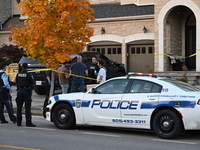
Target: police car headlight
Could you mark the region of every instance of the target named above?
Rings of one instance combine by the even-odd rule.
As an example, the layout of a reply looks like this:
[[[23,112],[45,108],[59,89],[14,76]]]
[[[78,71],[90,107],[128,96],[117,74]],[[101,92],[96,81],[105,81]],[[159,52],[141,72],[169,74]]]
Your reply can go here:
[[[48,100],[48,105],[50,105],[52,103],[51,100]]]

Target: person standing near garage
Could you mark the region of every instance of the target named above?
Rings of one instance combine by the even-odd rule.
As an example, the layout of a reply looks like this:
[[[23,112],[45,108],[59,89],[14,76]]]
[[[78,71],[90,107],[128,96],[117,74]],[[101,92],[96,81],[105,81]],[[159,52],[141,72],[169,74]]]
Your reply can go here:
[[[80,88],[80,92],[84,92],[85,90],[85,85],[84,78],[83,78],[85,75],[88,76],[88,72],[87,67],[83,62],[82,64],[82,57],[83,56],[79,55],[77,57],[77,62],[73,63],[70,69],[70,74],[73,74],[72,81],[71,91],[69,92],[74,92],[78,89],[76,88]]]
[[[32,123],[31,105],[32,98],[31,100],[32,93],[32,90],[34,86],[34,82],[33,78],[31,74],[27,72],[27,67],[28,67],[27,63],[23,63],[22,66],[22,71],[18,73],[16,77],[17,91],[17,96],[16,100],[17,106],[17,125],[20,126],[21,126],[22,118],[22,108],[24,101],[25,103],[25,107],[26,125],[28,127],[35,127],[37,126]]]
[[[68,91],[69,84],[68,83],[69,73],[68,75],[67,70],[66,65],[67,67],[67,62],[63,63],[61,67],[58,69],[58,73],[59,83],[62,89],[62,94],[66,94]]]
[[[104,62],[103,61],[100,61],[99,60],[98,65],[100,69],[98,73],[97,79],[97,83],[102,83],[106,81],[106,68],[104,66]]]
[[[10,95],[12,91],[11,86],[10,87],[8,76],[5,72],[6,68],[6,65],[2,64],[0,64],[0,119],[1,123],[7,123],[9,122],[5,120],[4,113],[4,104],[6,107],[11,121],[13,121],[13,123],[16,123],[16,117],[14,115],[12,103],[11,99],[11,95]]]

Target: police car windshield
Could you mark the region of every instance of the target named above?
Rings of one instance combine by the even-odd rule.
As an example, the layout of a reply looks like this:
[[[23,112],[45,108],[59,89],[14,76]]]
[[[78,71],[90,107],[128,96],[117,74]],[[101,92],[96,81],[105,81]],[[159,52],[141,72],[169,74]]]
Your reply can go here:
[[[199,90],[198,88],[187,83],[176,80],[166,79],[160,79],[174,85],[178,87],[187,92],[192,92],[190,91],[196,92],[200,92],[200,88]]]

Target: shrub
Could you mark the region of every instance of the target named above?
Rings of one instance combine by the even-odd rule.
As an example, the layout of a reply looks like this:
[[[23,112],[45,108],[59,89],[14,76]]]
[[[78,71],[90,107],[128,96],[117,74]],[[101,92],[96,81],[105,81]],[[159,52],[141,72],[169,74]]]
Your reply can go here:
[[[14,63],[18,63],[22,56],[23,56],[24,52],[24,50],[23,49],[19,49],[17,45],[11,45],[11,44],[9,45],[3,44],[1,48],[0,49],[0,62],[6,62],[7,64]]]

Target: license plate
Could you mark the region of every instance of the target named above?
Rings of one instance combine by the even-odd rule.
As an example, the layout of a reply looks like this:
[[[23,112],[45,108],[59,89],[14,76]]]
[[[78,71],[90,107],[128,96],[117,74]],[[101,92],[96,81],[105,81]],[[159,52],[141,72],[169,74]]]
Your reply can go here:
[[[48,112],[46,112],[46,120],[50,121],[50,113]]]
[[[36,81],[36,85],[42,85],[42,81]]]

